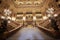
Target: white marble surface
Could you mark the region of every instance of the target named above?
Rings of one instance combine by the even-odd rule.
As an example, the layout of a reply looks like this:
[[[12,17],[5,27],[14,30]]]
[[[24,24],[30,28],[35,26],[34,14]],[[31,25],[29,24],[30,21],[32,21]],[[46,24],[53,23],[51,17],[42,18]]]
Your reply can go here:
[[[20,30],[15,34],[11,37],[6,40],[43,40],[54,39],[52,38],[47,35],[43,33],[45,32],[43,32],[36,27],[25,27]]]

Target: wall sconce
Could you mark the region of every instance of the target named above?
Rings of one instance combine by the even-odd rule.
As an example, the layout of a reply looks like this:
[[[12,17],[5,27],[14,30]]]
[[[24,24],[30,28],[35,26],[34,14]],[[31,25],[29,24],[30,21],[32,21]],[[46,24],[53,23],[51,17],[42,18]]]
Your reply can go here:
[[[34,22],[36,20],[36,16],[34,16],[33,18]]]
[[[54,17],[57,17],[58,15],[59,14],[54,14]]]
[[[51,17],[51,14],[46,15],[49,17]]]
[[[1,16],[2,19],[5,19],[5,16]]]
[[[47,16],[43,16],[43,20],[45,20],[49,18]]]
[[[17,19],[14,17],[12,17],[12,20],[15,21]]]
[[[24,22],[26,19],[24,16],[23,18]]]

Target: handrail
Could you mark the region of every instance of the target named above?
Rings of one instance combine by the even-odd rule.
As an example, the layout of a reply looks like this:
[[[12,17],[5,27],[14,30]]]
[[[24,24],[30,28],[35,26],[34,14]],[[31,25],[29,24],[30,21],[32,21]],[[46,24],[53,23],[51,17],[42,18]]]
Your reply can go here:
[[[53,30],[48,29],[38,24],[37,25],[37,26],[45,30],[52,32]],[[47,22],[45,22],[41,23],[44,24]],[[46,26],[50,24],[51,23],[47,23],[48,24]]]
[[[17,27],[10,31],[9,32],[9,33],[21,27],[23,25],[21,25],[13,21],[11,22],[13,22],[18,25],[17,26]]]
[[[9,33],[12,32],[17,29],[21,27],[21,25],[16,28],[10,31],[9,32]]]
[[[51,32],[52,30],[46,28],[41,26],[37,26],[40,28],[44,28],[43,29]]]

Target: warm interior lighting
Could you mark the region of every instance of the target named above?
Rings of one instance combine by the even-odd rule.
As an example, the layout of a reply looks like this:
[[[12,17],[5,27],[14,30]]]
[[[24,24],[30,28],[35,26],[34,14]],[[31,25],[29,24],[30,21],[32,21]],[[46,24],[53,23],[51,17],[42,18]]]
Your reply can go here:
[[[24,22],[26,19],[24,16],[23,18]]]
[[[45,20],[49,18],[47,16],[43,16],[43,20]]]
[[[17,17],[23,16],[21,15],[17,15]]]
[[[17,19],[14,17],[12,17],[12,20],[15,21]]]
[[[51,14],[46,15],[49,17],[51,17]]]
[[[55,10],[52,8],[47,9],[53,11]]]
[[[57,17],[58,15],[59,14],[54,14],[54,17]]]
[[[36,20],[36,17],[34,15],[33,20]]]
[[[12,22],[8,20],[8,23],[10,23]]]
[[[3,16],[0,17],[3,19],[5,19],[5,17]]]
[[[4,9],[5,16],[6,15],[10,15],[12,12],[8,9]]]
[[[52,8],[47,8],[49,9],[45,12],[53,14],[54,13],[54,9]]]
[[[6,18],[11,20],[11,17],[7,16],[9,17]]]

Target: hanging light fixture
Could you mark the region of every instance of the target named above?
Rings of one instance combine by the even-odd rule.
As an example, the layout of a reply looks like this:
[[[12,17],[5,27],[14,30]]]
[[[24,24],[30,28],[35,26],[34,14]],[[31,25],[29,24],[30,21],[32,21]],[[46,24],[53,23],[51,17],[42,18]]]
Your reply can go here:
[[[2,19],[5,19],[5,16],[1,16]]]
[[[4,9],[5,16],[6,15],[10,15],[12,12],[8,9]]]
[[[54,13],[54,9],[52,8],[47,8],[49,9],[45,12],[52,14]]]
[[[54,14],[54,17],[57,17],[58,15],[59,14]]]
[[[43,20],[45,20],[49,18],[47,16],[43,16]]]

